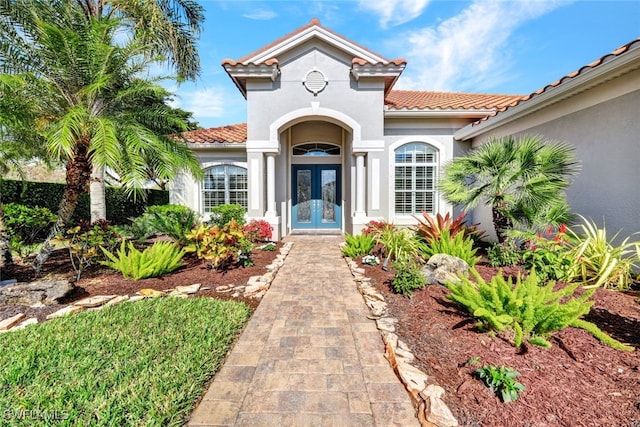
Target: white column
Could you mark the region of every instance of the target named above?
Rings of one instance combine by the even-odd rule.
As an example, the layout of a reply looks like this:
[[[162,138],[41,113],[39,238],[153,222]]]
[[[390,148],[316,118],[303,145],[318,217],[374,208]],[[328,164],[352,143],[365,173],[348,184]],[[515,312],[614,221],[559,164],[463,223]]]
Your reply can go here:
[[[356,199],[355,216],[358,217],[362,216],[366,216],[364,207],[365,203],[365,178],[364,159],[365,153],[354,153],[356,157]]]
[[[275,153],[265,153],[266,157],[266,164],[267,186],[267,208],[265,216],[270,217],[277,217],[275,194]]]

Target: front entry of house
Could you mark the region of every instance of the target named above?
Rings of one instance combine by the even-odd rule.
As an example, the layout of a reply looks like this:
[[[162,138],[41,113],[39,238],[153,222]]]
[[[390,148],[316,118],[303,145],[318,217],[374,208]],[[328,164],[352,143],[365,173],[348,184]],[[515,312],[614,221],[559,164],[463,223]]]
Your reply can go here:
[[[341,208],[341,166],[334,164],[298,164],[292,166],[292,229],[341,229],[341,219],[342,215]]]

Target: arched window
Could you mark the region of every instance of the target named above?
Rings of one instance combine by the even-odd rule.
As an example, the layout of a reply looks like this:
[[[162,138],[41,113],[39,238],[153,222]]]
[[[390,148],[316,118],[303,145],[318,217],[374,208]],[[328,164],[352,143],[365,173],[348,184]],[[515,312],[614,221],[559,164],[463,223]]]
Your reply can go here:
[[[325,156],[340,155],[340,146],[332,144],[324,143],[307,143],[294,146],[292,152],[293,156]]]
[[[436,182],[438,164],[438,151],[427,143],[413,142],[401,146],[395,150],[394,165],[395,213],[401,215],[419,214],[422,210],[434,215],[437,211]]]
[[[213,207],[224,204],[238,204],[247,209],[248,191],[247,168],[230,165],[218,165],[205,169],[205,173],[204,182],[202,188],[202,205],[204,214],[210,213]]]

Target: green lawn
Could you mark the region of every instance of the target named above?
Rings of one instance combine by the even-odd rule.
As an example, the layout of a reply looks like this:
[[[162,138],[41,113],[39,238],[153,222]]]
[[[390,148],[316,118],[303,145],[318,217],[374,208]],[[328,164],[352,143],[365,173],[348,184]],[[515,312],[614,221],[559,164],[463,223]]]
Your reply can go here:
[[[124,303],[95,312],[85,312],[0,335],[0,425],[117,426],[181,425],[192,410],[211,376],[219,367],[234,338],[249,318],[250,310],[245,304],[201,298],[188,299],[159,298],[132,303]]]

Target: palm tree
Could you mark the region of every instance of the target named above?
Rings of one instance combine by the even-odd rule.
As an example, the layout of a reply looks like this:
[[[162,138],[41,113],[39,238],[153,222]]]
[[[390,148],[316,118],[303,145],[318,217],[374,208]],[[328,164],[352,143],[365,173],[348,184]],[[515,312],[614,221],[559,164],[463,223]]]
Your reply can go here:
[[[80,194],[86,192],[93,166],[100,168],[108,167],[118,174],[124,187],[132,191],[143,186],[151,170],[161,179],[169,179],[184,168],[197,178],[202,177],[202,170],[196,158],[186,145],[167,136],[186,130],[188,125],[180,113],[167,105],[170,94],[154,81],[142,77],[154,60],[147,54],[150,50],[141,39],[133,38],[120,45],[115,44],[114,35],[123,26],[117,18],[97,20],[88,16],[72,1],[45,2],[23,1],[25,8],[5,7],[7,3],[14,7],[17,2],[0,2],[0,31],[0,55],[0,66],[14,77],[31,76],[30,92],[36,94],[38,115],[31,127],[40,128],[50,154],[66,164],[66,187],[58,214],[58,219],[33,265],[38,271],[53,249],[49,240],[62,231],[73,214]]]
[[[98,21],[117,17],[124,28],[149,49],[146,53],[150,57],[161,55],[166,57],[165,63],[175,68],[179,80],[194,80],[200,72],[200,63],[196,44],[204,18],[202,6],[196,2],[188,0],[163,1],[113,0],[75,0],[87,16]],[[90,183],[91,217],[92,221],[106,217],[105,190],[105,173],[104,168],[94,166]]]
[[[555,225],[567,221],[568,209],[564,196],[564,191],[570,184],[570,176],[579,172],[579,165],[574,155],[573,147],[559,142],[545,141],[541,136],[506,136],[493,139],[471,151],[466,156],[457,158],[444,167],[444,172],[439,187],[445,198],[451,203],[462,206],[464,210],[470,210],[481,204],[491,207],[494,228],[499,242],[503,242],[506,236],[505,232],[517,226],[525,226],[534,227],[545,221]]]
[[[29,86],[25,79],[6,75],[0,75],[0,92],[5,96],[0,96],[0,174],[4,175],[11,169],[17,171],[24,180],[21,161],[37,158],[47,161],[47,154],[42,139],[32,127],[23,125],[29,120],[25,119],[34,117],[32,94],[28,91]],[[2,201],[0,196],[0,268],[13,263],[10,245],[10,236],[4,220],[4,213]]]
[[[96,21],[118,19],[119,23],[146,47],[145,54],[149,57],[166,56],[165,62],[175,68],[179,80],[193,80],[200,74],[200,62],[196,44],[204,18],[204,9],[198,2],[191,0],[75,0],[87,16],[93,17]]]

